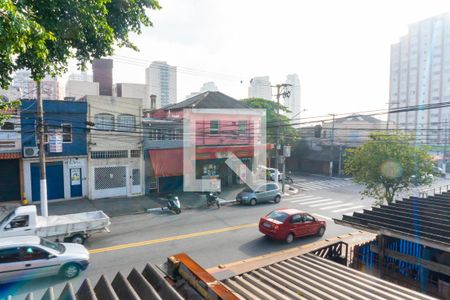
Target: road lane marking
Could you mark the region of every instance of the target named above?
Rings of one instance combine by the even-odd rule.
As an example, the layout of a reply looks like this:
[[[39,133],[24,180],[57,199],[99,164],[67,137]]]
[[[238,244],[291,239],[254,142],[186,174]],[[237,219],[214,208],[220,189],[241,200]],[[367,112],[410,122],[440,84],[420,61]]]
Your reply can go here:
[[[366,207],[364,205],[360,205],[358,206],[351,207],[347,208],[344,208],[332,211],[333,213],[345,211],[350,210],[355,210]]]
[[[319,207],[333,204],[342,203],[342,201],[336,200],[338,201],[333,201],[325,203],[321,203],[317,204],[309,205],[311,207]]]
[[[355,205],[355,203],[346,203],[342,204],[339,204],[326,207],[320,208],[321,210],[325,210],[335,208],[348,206]]]
[[[304,204],[313,203],[318,200],[320,199],[324,199],[321,197],[315,197],[311,198],[298,200],[292,201],[290,202],[295,203],[299,203]],[[327,199],[330,200],[332,199]],[[316,201],[313,201],[314,200]],[[304,201],[306,202],[303,202]]]
[[[249,223],[251,224],[246,224],[216,229],[186,234],[173,236],[162,238],[131,243],[117,245],[108,247],[92,249],[88,251],[90,254],[94,254],[113,251],[121,250],[131,248],[139,247],[167,242],[197,237],[214,234],[227,232],[234,231],[247,228],[256,227],[259,223]]]

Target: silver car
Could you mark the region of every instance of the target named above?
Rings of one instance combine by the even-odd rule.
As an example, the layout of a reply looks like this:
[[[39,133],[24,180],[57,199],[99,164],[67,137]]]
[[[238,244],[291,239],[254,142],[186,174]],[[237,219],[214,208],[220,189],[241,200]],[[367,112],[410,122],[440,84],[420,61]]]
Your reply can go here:
[[[89,252],[83,245],[68,243],[57,243],[35,236],[21,236],[17,237],[0,238],[0,284],[21,280],[25,280],[48,276],[59,275],[69,279],[78,276],[79,272],[86,269],[89,264]]]
[[[275,183],[265,183],[258,186],[254,189],[248,188],[245,189],[236,196],[236,201],[242,204],[249,204],[253,206],[259,203],[268,202],[272,202],[279,203],[281,199],[281,191],[279,186]]]

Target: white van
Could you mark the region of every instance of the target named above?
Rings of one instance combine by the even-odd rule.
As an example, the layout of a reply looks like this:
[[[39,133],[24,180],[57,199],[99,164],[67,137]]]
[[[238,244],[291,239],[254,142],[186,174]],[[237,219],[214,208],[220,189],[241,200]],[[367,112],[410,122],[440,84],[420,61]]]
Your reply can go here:
[[[17,237],[0,238],[0,284],[21,280],[27,280],[36,278],[56,275],[60,275],[68,279],[78,276],[79,272],[86,269],[89,264],[89,252],[83,245],[70,243],[56,243],[37,236],[21,236]]]

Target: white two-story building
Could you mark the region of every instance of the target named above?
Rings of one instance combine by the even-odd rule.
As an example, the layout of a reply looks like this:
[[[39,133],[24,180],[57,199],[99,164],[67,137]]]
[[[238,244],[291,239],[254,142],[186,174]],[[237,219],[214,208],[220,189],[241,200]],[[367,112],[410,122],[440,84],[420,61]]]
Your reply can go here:
[[[91,199],[110,197],[128,197],[142,195],[144,191],[143,176],[142,125],[141,121],[142,111],[142,99],[107,96],[85,96],[88,106],[88,123],[90,127],[88,134],[88,196]]]

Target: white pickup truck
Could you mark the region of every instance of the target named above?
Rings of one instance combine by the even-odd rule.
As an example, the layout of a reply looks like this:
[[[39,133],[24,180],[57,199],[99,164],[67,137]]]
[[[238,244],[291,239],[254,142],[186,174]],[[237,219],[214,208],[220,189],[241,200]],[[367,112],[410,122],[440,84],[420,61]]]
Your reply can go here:
[[[5,216],[0,223],[0,238],[16,236],[35,235],[56,241],[63,242],[70,242],[82,244],[92,233],[105,231],[109,233],[110,218],[102,211],[95,211],[82,213],[63,215],[58,215],[43,217],[37,215],[36,206],[32,205],[18,207]]]

